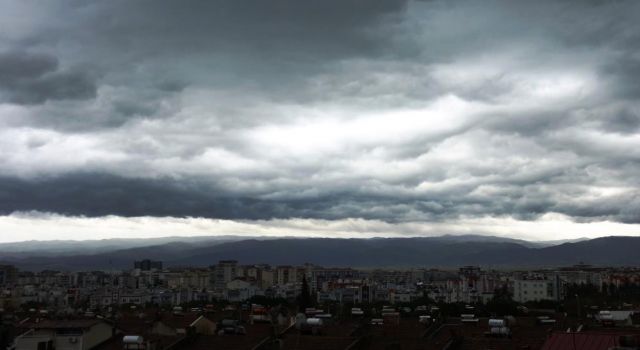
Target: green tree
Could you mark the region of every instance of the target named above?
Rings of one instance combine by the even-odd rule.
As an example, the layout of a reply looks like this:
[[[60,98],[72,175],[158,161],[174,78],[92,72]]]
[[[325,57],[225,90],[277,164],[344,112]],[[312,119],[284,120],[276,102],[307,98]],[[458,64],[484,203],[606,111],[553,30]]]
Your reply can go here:
[[[506,285],[495,290],[493,298],[486,303],[486,308],[489,313],[495,314],[500,316],[509,315],[514,315],[517,311],[517,303],[513,300],[511,295]]]
[[[299,310],[303,311],[307,308],[313,306],[313,300],[311,296],[310,290],[308,285],[306,276],[304,276],[302,281],[302,285],[301,292],[298,296],[297,299]]]
[[[6,349],[11,345],[12,341],[13,326],[11,324],[7,323],[0,323],[0,349]]]

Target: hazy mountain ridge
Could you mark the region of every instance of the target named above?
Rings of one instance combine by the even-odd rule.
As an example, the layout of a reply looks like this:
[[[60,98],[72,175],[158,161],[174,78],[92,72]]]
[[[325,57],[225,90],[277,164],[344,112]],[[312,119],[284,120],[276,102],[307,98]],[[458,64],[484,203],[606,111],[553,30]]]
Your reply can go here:
[[[138,247],[107,252],[57,256],[45,256],[33,254],[19,256],[0,253],[0,261],[10,262],[26,270],[54,269],[71,270],[106,269],[130,269],[134,260],[147,258],[165,261],[165,266],[208,266],[222,259],[235,259],[242,263],[301,264],[306,262],[328,266],[381,267],[408,267],[412,266],[435,267],[454,267],[471,264],[493,267],[532,267],[570,265],[582,262],[598,265],[640,265],[640,237],[607,237],[546,247],[530,247],[507,240],[491,240],[453,239],[446,237],[351,239],[311,238],[249,239],[227,242],[171,242],[152,246]]]
[[[118,238],[94,240],[35,240],[5,243],[0,243],[0,255],[14,255],[18,256],[31,255],[36,252],[40,255],[52,256],[65,255],[75,255],[79,252],[88,253],[100,253],[133,248],[153,246],[171,243],[189,243],[198,244],[221,243],[253,239],[261,240],[295,238],[286,236],[274,237],[223,235],[221,236],[194,236],[190,237],[174,236],[151,238]],[[529,247],[540,247],[584,240],[587,239],[548,241],[532,241],[492,236],[466,234],[468,235],[445,235],[425,238],[453,242],[510,242]],[[387,239],[380,237],[374,237],[370,239]]]
[[[70,255],[77,255],[80,251],[84,254],[90,253],[94,254],[134,248],[148,247],[165,244],[176,243],[199,244],[214,244],[256,238],[249,236],[242,236],[225,235],[221,236],[197,236],[189,237],[173,236],[153,238],[118,238],[95,240],[86,240],[82,241],[74,240],[60,240],[26,241],[6,243],[0,243],[0,257],[9,256],[23,257],[27,255],[49,256]]]

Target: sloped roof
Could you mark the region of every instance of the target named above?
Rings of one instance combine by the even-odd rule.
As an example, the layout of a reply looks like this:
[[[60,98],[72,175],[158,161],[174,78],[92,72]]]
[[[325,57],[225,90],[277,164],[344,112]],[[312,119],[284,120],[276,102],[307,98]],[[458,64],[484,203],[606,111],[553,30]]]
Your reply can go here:
[[[125,318],[118,320],[115,324],[116,327],[121,330],[128,334],[146,334],[151,327],[151,321],[147,319],[133,318]]]
[[[198,335],[190,342],[178,345],[175,349],[182,350],[208,350],[213,349],[236,350],[241,350],[252,349],[272,333],[272,326],[268,324],[247,324],[245,326],[247,334],[245,335]]]
[[[620,345],[619,339],[623,334],[618,332],[616,333],[600,333],[588,332],[570,333],[554,332],[546,341],[541,350],[570,350],[574,349],[579,350],[607,350],[612,347]],[[640,332],[633,335],[640,340]]]
[[[167,314],[163,314],[159,321],[172,328],[177,329],[184,329],[188,327],[201,317],[203,317],[203,315],[196,313],[184,313],[186,314],[179,315]]]
[[[80,328],[85,329],[90,328],[99,323],[104,323],[104,321],[97,319],[78,319],[76,320],[45,320],[33,325],[33,328],[46,329],[59,329]]]

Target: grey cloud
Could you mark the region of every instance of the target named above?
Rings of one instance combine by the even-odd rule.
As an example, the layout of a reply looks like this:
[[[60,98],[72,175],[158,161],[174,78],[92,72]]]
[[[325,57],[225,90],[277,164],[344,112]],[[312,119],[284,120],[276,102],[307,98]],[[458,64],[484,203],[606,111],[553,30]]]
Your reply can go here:
[[[624,57],[604,65],[601,70],[603,74],[606,77],[611,79],[611,89],[610,94],[627,99],[634,100],[640,97],[640,85],[636,77],[640,76],[640,47],[640,37],[635,45],[631,49],[627,47],[627,50],[635,50],[631,56],[632,57]]]
[[[609,131],[624,134],[634,134],[640,131],[640,111],[636,108],[626,107],[619,110],[612,111],[609,115],[602,120],[602,128]]]
[[[96,82],[92,76],[86,72],[79,70],[61,70],[56,57],[44,54],[34,54],[14,52],[0,53],[0,98],[12,103],[21,104],[40,104],[49,100],[82,100],[96,97]]]
[[[6,52],[0,54],[0,80],[6,84],[11,84],[23,79],[36,79],[41,77],[46,73],[54,71],[58,68],[58,60],[52,56],[44,54],[31,54],[23,52]]]
[[[188,6],[165,0],[130,3],[126,1],[102,2],[84,2],[66,1],[51,9],[53,18],[59,16],[69,19],[43,24],[48,30],[35,33],[28,31],[15,45],[22,45],[29,49],[55,53],[65,63],[80,65],[90,64],[102,75],[99,82],[90,81],[91,75],[59,74],[48,79],[12,87],[12,92],[4,99],[16,103],[37,104],[49,99],[74,98],[78,99],[95,97],[96,89],[91,85],[99,83],[109,87],[109,94],[129,93],[132,101],[150,106],[159,104],[170,95],[181,95],[186,88],[236,91],[243,96],[246,105],[266,99],[285,101],[313,99],[303,88],[310,76],[331,70],[333,63],[344,59],[382,55],[390,39],[387,24],[397,22],[406,8],[407,1],[383,0],[366,1],[354,0],[340,1],[336,0],[303,2],[290,0],[273,2],[220,0],[216,1],[195,1]],[[91,110],[90,115],[80,118],[67,118],[68,112],[57,115],[55,106],[45,112],[49,118],[33,118],[29,122],[59,129],[90,129],[120,126],[130,119],[169,117],[157,108],[136,108],[126,101],[114,100],[105,103],[102,99],[90,105],[80,103],[78,110]],[[218,107],[226,113],[237,108],[222,101]],[[75,79],[76,86],[63,89],[58,83]],[[50,47],[49,42],[57,42],[55,49]],[[104,117],[106,108],[112,114]],[[150,93],[150,89],[157,89],[158,93]]]
[[[27,81],[21,84],[17,84],[8,88],[9,92],[9,100],[14,103],[23,104],[39,104],[49,100],[82,100],[96,97],[96,85],[92,78],[82,72],[60,72],[50,74],[34,81]]]
[[[367,26],[373,24],[383,16],[402,11],[407,1],[376,0],[370,1],[351,0],[343,1],[334,0],[301,2],[289,0],[275,2],[222,0],[218,1],[198,1],[188,6],[169,1],[145,1],[134,3],[119,1],[108,3],[95,2],[82,7],[95,7],[90,18],[94,22],[100,40],[110,40],[123,45],[140,45],[142,49],[150,48],[163,50],[165,46],[189,48],[191,52],[205,50],[259,51],[272,53],[284,49],[282,55],[293,54],[297,51],[330,56],[336,51],[353,52],[377,45],[366,33]]]
[[[59,138],[85,137],[86,163],[51,163],[51,177],[38,179],[45,165],[14,161],[12,151],[31,159],[21,144],[6,144],[0,188],[1,213],[36,210],[88,216],[114,215],[197,216],[242,219],[286,218],[291,217],[335,219],[358,217],[388,221],[442,221],[468,216],[512,217],[530,220],[551,212],[565,214],[576,220],[609,220],[638,223],[639,153],[633,149],[640,125],[637,103],[640,47],[637,2],[388,1],[384,0],[264,1],[222,0],[186,4],[166,1],[64,2],[51,16],[69,19],[47,23],[47,31],[27,31],[23,37],[1,47],[25,46],[0,55],[0,95],[3,101],[25,105],[20,119],[11,123],[57,133]],[[388,112],[387,119],[370,130],[367,123],[348,125],[352,120],[381,119]],[[429,109],[445,100],[438,113],[452,117],[430,120]],[[45,149],[46,143],[27,143],[24,148]],[[599,195],[598,190],[626,193]],[[415,112],[414,118],[402,118],[406,112]]]
[[[391,16],[402,12],[407,1],[376,0],[372,1],[349,0],[309,1],[302,2],[290,0],[273,2],[267,1],[197,1],[188,6],[165,0],[130,3],[125,1],[84,3],[73,10],[80,20],[71,26],[89,30],[73,32],[72,37],[79,42],[96,42],[98,46],[87,52],[108,67],[115,62],[122,65],[133,64],[139,69],[136,74],[145,74],[145,70],[170,75],[175,74],[189,83],[212,85],[239,85],[245,87],[258,83],[262,89],[266,84],[271,89],[283,89],[291,81],[322,70],[333,60],[379,53],[387,39],[378,27]],[[114,61],[103,59],[115,49],[120,53]]]
[[[16,211],[37,210],[47,212],[55,212],[68,215],[101,216],[107,215],[136,216],[150,215],[155,216],[194,216],[228,218],[267,218],[272,211],[271,206],[260,201],[242,198],[236,198],[220,195],[214,189],[205,188],[200,185],[174,181],[167,179],[150,180],[144,179],[128,179],[100,174],[86,174],[80,173],[57,178],[25,180],[5,177],[0,182],[0,212],[7,214]]]
[[[160,90],[168,92],[178,92],[184,90],[187,86],[187,84],[183,82],[176,80],[163,80],[158,83],[157,86]]]
[[[249,220],[300,218],[312,218],[333,220],[354,217],[392,222],[430,221],[434,222],[452,220],[465,216],[506,216],[524,220],[533,220],[549,212],[561,213],[582,221],[597,220],[610,220],[628,223],[640,223],[640,217],[637,211],[640,206],[640,192],[636,191],[615,197],[577,201],[561,198],[559,191],[564,185],[554,186],[552,179],[544,179],[546,185],[521,185],[516,182],[501,181],[493,185],[501,188],[500,194],[484,195],[471,194],[479,185],[470,185],[428,195],[418,195],[399,191],[387,194],[374,194],[358,190],[356,186],[349,190],[341,190],[326,188],[316,196],[297,198],[290,196],[274,199],[266,199],[260,195],[240,194],[221,183],[217,184],[202,180],[162,178],[158,179],[126,178],[96,173],[75,173],[62,176],[26,180],[4,176],[0,180],[0,214],[8,214],[24,211],[54,212],[66,215],[98,217],[107,215],[198,217]]]

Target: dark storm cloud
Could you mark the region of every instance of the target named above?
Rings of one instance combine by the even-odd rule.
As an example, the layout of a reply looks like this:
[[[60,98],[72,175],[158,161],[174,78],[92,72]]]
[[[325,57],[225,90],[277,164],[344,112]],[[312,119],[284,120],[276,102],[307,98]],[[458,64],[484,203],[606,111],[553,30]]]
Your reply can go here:
[[[73,174],[65,177],[26,181],[13,178],[3,178],[0,182],[0,213],[7,214],[17,211],[26,211],[33,210],[59,213],[69,215],[102,216],[106,215],[139,216],[149,215],[158,216],[193,216],[231,218],[267,218],[274,213],[271,205],[260,201],[241,198],[230,198],[211,189],[203,190],[202,185],[166,180],[127,179],[101,174]]]
[[[33,79],[38,78],[49,72],[54,71],[58,68],[58,60],[53,56],[42,54],[29,54],[20,52],[8,52],[0,54],[0,79],[5,84],[11,84],[23,79]]]
[[[610,131],[625,134],[636,134],[640,129],[640,112],[638,109],[622,108],[621,109],[612,111],[608,118],[602,120],[602,128]]]
[[[79,100],[92,98],[96,96],[96,87],[94,82],[87,74],[80,72],[61,72],[51,74],[34,81],[26,81],[6,88],[11,91],[8,98],[10,102],[21,104],[37,104],[42,103],[48,100]]]
[[[557,212],[578,221],[610,220],[627,223],[639,223],[640,121],[639,89],[640,27],[636,18],[640,7],[635,1],[487,1],[394,1],[390,0],[256,1],[231,0],[183,2],[164,1],[60,1],[55,6],[20,1],[12,17],[0,18],[0,131],[0,208],[4,214],[32,210],[91,216],[197,216],[234,219],[317,218],[321,219],[366,218],[391,222],[455,220],[466,217],[507,217],[532,220]],[[34,14],[23,21],[11,21],[21,13]]]
[[[640,57],[638,57],[638,52],[640,49],[640,38],[638,38],[632,57],[624,57],[608,64],[602,68],[603,75],[612,79],[612,90],[610,93],[613,95],[632,100],[640,98],[640,84],[636,78],[640,75]]]
[[[90,65],[99,75],[100,101],[82,103],[73,111],[57,109],[55,105],[42,111],[48,118],[32,118],[29,123],[64,130],[88,130],[107,127],[117,127],[133,119],[166,117],[163,109],[148,107],[164,103],[187,88],[198,89],[218,89],[244,95],[246,104],[264,98],[288,101],[310,101],[317,98],[302,88],[310,77],[332,70],[335,62],[356,57],[368,57],[389,54],[388,45],[393,33],[393,24],[400,20],[407,6],[407,1],[388,0],[268,1],[194,1],[188,5],[165,0],[136,2],[64,1],[43,8],[49,11],[48,21],[32,23],[33,28],[43,27],[47,30],[17,32],[10,46],[51,53],[58,56],[60,62],[70,65]],[[90,75],[79,72],[60,73],[45,80],[8,88],[6,100],[14,103],[37,104],[49,99],[94,97],[96,90]],[[226,111],[236,109],[220,101],[218,108]],[[138,103],[147,105],[139,108],[131,106]],[[67,18],[62,22],[51,18]],[[6,26],[13,24],[8,18]]]
[[[16,212],[34,211],[51,212],[67,215],[96,217],[110,215],[129,217],[144,216],[168,216],[258,220],[273,219],[308,218],[334,220],[353,217],[399,223],[406,221],[425,220],[436,222],[458,219],[465,216],[483,216],[487,215],[508,216],[524,220],[531,220],[551,211],[564,214],[583,221],[598,220],[612,220],[627,223],[640,223],[640,216],[636,215],[640,207],[640,192],[630,193],[603,200],[583,201],[579,203],[558,198],[554,191],[541,189],[530,185],[524,187],[514,184],[499,184],[503,189],[500,194],[485,196],[471,194],[476,188],[458,189],[428,196],[379,194],[355,191],[339,191],[329,192],[310,198],[294,198],[268,199],[236,194],[220,185],[205,185],[201,182],[172,179],[133,179],[101,174],[76,173],[63,176],[28,180],[6,177],[0,179],[0,214],[6,215]]]
[[[384,54],[390,32],[385,32],[386,23],[398,20],[406,6],[406,1],[384,0],[272,1],[240,1],[224,0],[191,2],[189,6],[171,1],[142,1],[133,3],[124,1],[81,3],[71,9],[82,18],[71,27],[80,26],[87,30],[70,33],[78,41],[94,40],[98,46],[89,50],[88,55],[100,54],[96,58],[108,68],[114,62],[136,65],[138,75],[148,70],[177,76],[183,83],[236,85],[267,84],[276,89],[308,74],[323,70],[335,60],[352,57]],[[119,51],[116,59],[104,59],[113,48]]]
[[[382,0],[359,1],[353,0],[297,1],[293,0],[277,1],[238,1],[226,0],[193,2],[188,5],[163,0],[159,1],[142,1],[133,3],[124,1],[83,3],[76,11],[89,14],[88,18],[94,26],[90,33],[97,34],[98,40],[120,46],[142,51],[162,53],[178,49],[183,51],[174,52],[178,57],[206,52],[221,55],[251,55],[262,52],[263,56],[255,59],[256,63],[261,59],[271,63],[277,58],[291,57],[291,63],[297,62],[296,55],[318,55],[322,58],[347,56],[355,54],[367,54],[381,49],[381,45],[375,41],[385,39],[376,31],[376,25],[387,16],[400,13],[406,7],[406,1]]]
[[[40,104],[49,100],[81,100],[96,97],[96,84],[93,78],[86,72],[78,70],[60,70],[58,61],[56,57],[44,54],[31,54],[23,52],[0,53],[0,99],[8,102],[20,104]]]
[[[72,215],[100,216],[107,215],[138,216],[198,216],[231,219],[259,219],[301,217],[336,219],[344,217],[360,217],[393,221],[401,220],[409,211],[415,211],[435,219],[439,216],[453,216],[479,205],[483,207],[482,211],[492,212],[499,211],[503,214],[510,214],[506,208],[486,208],[490,203],[489,198],[466,199],[459,193],[440,194],[440,198],[425,199],[405,198],[357,193],[340,192],[322,195],[316,198],[301,199],[268,200],[235,196],[231,195],[224,190],[202,184],[168,179],[130,179],[98,174],[73,174],[62,177],[25,180],[4,177],[0,183],[0,211],[4,214],[20,211],[34,210]]]

